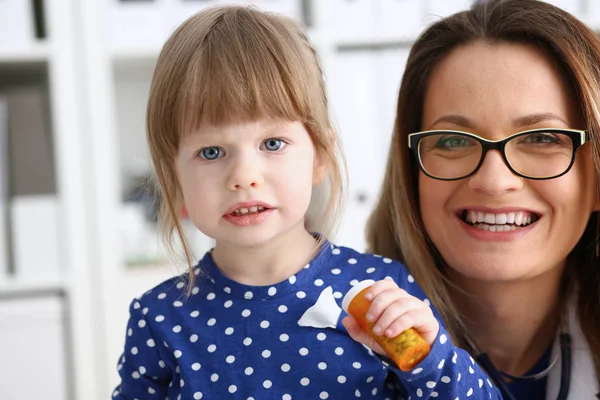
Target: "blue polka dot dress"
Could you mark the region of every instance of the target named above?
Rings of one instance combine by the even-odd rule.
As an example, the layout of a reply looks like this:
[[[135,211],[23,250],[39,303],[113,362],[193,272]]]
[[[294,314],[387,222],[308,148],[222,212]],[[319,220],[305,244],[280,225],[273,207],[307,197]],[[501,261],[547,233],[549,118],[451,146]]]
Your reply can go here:
[[[222,275],[214,263],[209,251],[195,269],[196,281],[191,294],[186,291],[187,277],[183,275],[164,282],[131,303],[124,351],[117,366],[122,381],[112,394],[114,399],[130,400],[157,399],[241,399],[245,400],[336,399],[366,398],[371,399],[427,398],[434,397],[445,399],[500,399],[501,395],[466,352],[453,346],[443,326],[430,354],[413,371],[403,372],[349,336],[341,323],[343,311],[335,327],[321,328],[298,325],[302,316],[317,300],[324,289],[330,288],[339,307],[345,293],[356,283],[365,279],[379,280],[390,277],[409,293],[427,302],[424,294],[404,266],[389,259],[360,253],[350,249],[326,243],[316,257],[298,273],[284,281],[271,286],[257,287],[240,284]]]

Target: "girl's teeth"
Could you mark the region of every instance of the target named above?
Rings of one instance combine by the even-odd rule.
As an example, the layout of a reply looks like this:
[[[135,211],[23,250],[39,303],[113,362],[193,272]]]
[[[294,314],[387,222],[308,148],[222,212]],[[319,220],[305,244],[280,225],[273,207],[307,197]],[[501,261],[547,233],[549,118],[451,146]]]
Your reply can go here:
[[[254,206],[249,208],[250,212],[254,212],[253,213],[257,212],[258,208],[259,207]]]
[[[236,215],[245,215],[249,213],[255,213],[260,212],[265,210],[265,207],[261,206],[251,206],[253,207],[245,208],[241,208],[237,210],[236,210],[231,214]]]

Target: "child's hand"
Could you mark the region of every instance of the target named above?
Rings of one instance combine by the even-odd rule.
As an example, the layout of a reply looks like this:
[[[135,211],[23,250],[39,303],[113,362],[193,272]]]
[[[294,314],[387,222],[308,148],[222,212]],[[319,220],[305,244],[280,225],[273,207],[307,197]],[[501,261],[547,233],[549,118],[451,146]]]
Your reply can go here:
[[[372,302],[367,314],[367,319],[375,323],[373,329],[375,334],[382,335],[392,338],[409,328],[414,328],[431,347],[436,338],[439,330],[439,324],[430,307],[422,301],[399,288],[393,280],[385,279],[374,283],[364,297]],[[342,321],[350,336],[355,340],[367,346],[379,354],[385,355],[385,352],[366,331],[362,330],[357,321],[351,316],[347,316]]]

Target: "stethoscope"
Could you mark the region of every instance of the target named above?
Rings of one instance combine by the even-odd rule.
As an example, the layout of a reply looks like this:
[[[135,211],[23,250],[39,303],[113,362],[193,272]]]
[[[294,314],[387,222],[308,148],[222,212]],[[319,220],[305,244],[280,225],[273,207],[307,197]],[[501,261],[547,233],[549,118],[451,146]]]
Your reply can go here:
[[[490,378],[496,385],[501,392],[504,400],[516,400],[504,379],[505,376],[515,379],[537,379],[546,375],[558,360],[558,357],[542,372],[526,377],[515,377],[501,372],[493,365],[486,353],[478,353],[470,341],[466,340],[469,344],[476,354],[475,358],[480,366],[485,370]],[[566,330],[564,324],[561,324],[561,331],[559,335],[559,339],[561,358],[561,372],[560,387],[557,400],[567,400],[568,393],[570,388],[572,355],[571,350],[571,336]]]

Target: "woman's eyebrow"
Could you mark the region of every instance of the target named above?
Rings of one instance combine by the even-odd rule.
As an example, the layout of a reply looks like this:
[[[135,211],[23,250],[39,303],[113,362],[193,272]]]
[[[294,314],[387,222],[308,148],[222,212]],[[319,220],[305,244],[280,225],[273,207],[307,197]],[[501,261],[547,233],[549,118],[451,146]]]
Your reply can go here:
[[[525,127],[538,124],[542,122],[553,121],[558,121],[562,123],[567,126],[569,125],[567,121],[561,117],[557,115],[550,112],[544,113],[538,113],[532,114],[518,118],[513,120],[513,127],[518,128]]]

